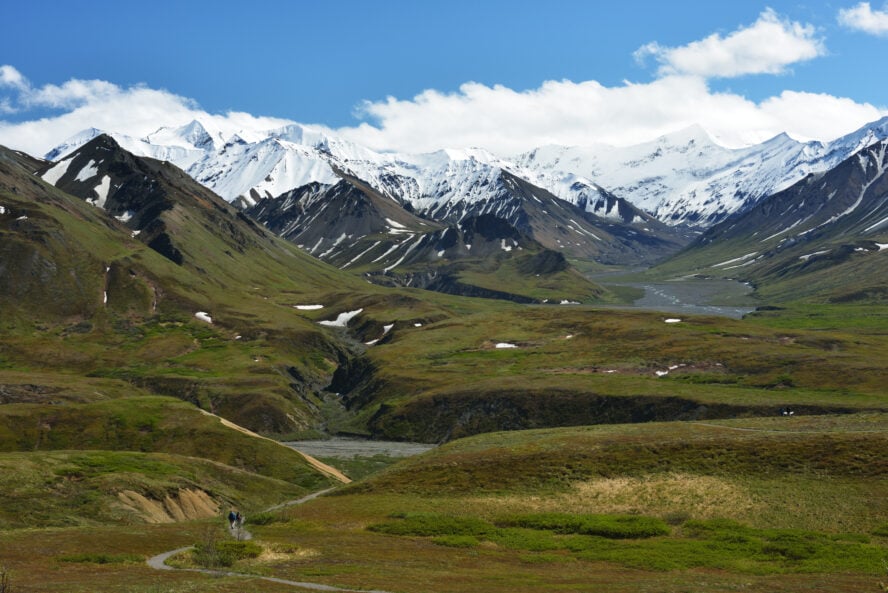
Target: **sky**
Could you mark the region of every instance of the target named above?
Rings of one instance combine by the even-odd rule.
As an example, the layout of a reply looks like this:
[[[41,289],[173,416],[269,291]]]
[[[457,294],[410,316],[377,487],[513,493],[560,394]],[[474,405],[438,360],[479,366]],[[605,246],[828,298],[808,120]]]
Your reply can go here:
[[[800,140],[831,140],[888,114],[883,58],[888,47],[888,5],[851,0],[693,1],[452,0],[402,1],[214,0],[132,2],[46,0],[8,3],[3,9],[4,34],[0,38],[0,143],[38,156],[89,126],[137,136],[199,118],[227,130],[265,130],[292,122],[305,123],[377,150],[411,152],[477,146],[508,156],[542,145],[636,144],[697,123],[725,146],[746,146],[785,132]]]

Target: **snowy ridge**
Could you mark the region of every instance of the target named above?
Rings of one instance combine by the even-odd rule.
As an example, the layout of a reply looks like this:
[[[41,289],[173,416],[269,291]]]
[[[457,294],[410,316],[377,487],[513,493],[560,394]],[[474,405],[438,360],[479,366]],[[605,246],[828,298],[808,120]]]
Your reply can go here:
[[[856,152],[888,136],[888,118],[884,118],[853,133],[829,143],[796,141],[783,133],[761,144],[741,149],[730,149],[717,145],[701,127],[693,126],[650,142],[629,147],[598,145],[583,147],[546,146],[518,156],[515,161],[521,166],[534,171],[541,176],[557,176],[569,173],[591,179],[666,223],[707,227],[771,194],[786,188],[811,173],[829,170]],[[552,192],[568,200],[563,189]]]
[[[697,125],[637,146],[541,147],[508,160],[480,148],[446,149],[424,154],[379,153],[311,127],[294,124],[260,133],[215,129],[207,123],[195,121],[177,128],[163,127],[141,139],[110,133],[124,148],[137,155],[172,162],[226,200],[252,206],[260,198],[275,197],[308,183],[335,184],[343,173],[361,179],[382,194],[432,218],[457,222],[470,215],[493,213],[507,218],[516,205],[502,202],[509,188],[504,186],[502,172],[513,174],[592,214],[615,221],[642,225],[647,221],[622,204],[618,196],[666,223],[706,228],[813,173],[828,170],[861,149],[888,136],[888,117],[829,143],[796,141],[784,134],[751,148],[731,149],[718,145]],[[58,160],[102,132],[90,128],[47,153],[46,158]]]
[[[248,206],[262,198],[277,197],[290,190],[314,182],[331,186],[338,181],[341,173],[362,179],[383,195],[401,203],[408,203],[417,211],[442,220],[459,221],[468,216],[489,213],[507,216],[498,202],[509,189],[502,184],[501,173],[506,171],[546,189],[589,212],[615,220],[621,217],[615,199],[589,180],[571,173],[553,175],[545,172],[540,174],[502,159],[481,148],[446,149],[424,154],[379,153],[300,124],[273,129],[258,137],[236,132],[225,138],[222,130],[210,130],[200,122],[195,121],[177,128],[161,128],[141,139],[109,132],[122,147],[134,154],[171,162],[188,172],[193,178],[229,201]],[[76,135],[46,155],[50,159],[62,158],[103,132],[92,128]]]

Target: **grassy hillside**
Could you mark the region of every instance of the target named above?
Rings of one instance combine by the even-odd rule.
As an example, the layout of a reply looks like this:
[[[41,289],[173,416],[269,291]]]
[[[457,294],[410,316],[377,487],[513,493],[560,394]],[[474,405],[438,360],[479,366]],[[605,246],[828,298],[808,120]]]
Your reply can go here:
[[[817,243],[813,246],[801,245],[755,263],[750,261],[764,249],[755,236],[729,239],[698,248],[690,248],[651,270],[647,275],[658,278],[675,278],[691,274],[709,278],[739,278],[755,285],[755,296],[761,304],[782,304],[797,301],[812,303],[841,303],[855,302],[884,304],[888,290],[888,278],[885,273],[887,252],[880,250],[875,241],[844,238]]]
[[[352,356],[348,345],[293,306],[320,302],[345,307],[352,296],[382,291],[320,262],[236,214],[231,207],[169,165],[124,155],[120,159],[143,174],[137,175],[139,184],[156,177],[152,188],[162,196],[164,229],[175,234],[175,246],[185,259],[179,264],[139,240],[141,236],[101,209],[42,182],[7,151],[0,151],[0,257],[0,304],[4,312],[0,327],[0,383],[15,383],[15,377],[3,378],[2,373],[27,373],[37,391],[56,383],[58,374],[68,378],[67,392],[91,393],[87,386],[99,377],[116,380],[115,392],[131,389],[177,396],[261,432],[282,433],[309,428],[319,420],[320,390],[327,385],[340,362]]]
[[[34,453],[0,453],[0,482],[4,491],[0,522],[0,530],[60,526],[93,527],[99,525],[146,523],[168,523],[222,517],[232,506],[251,514],[288,499],[298,498],[308,492],[304,486],[191,456],[117,451],[57,451]]]
[[[664,518],[675,512],[694,519],[731,518],[757,526],[862,531],[878,526],[887,513],[886,501],[873,496],[886,485],[888,462],[882,453],[888,442],[888,416],[884,412],[846,415],[775,417],[736,420],[618,425],[491,433],[454,441],[420,457],[408,460],[342,492],[410,494],[425,496],[479,497],[480,508],[528,512],[602,512],[652,515]],[[803,494],[801,484],[812,489]]]
[[[223,424],[218,417],[203,413],[192,405],[172,398],[151,396],[125,398],[87,403],[49,406],[38,404],[11,404],[0,406],[0,451],[106,450],[144,452],[149,451],[200,457],[253,473],[290,482],[305,489],[315,489],[328,485],[329,481],[320,476],[298,453],[276,442],[250,435]]]
[[[599,310],[571,306],[529,307],[475,305],[461,314],[417,327],[397,324],[385,341],[366,353],[373,376],[356,376],[350,401],[377,435],[434,442],[493,430],[636,421],[711,418],[776,414],[780,407],[791,405],[806,413],[828,410],[884,409],[887,403],[883,386],[888,379],[881,361],[888,353],[888,318],[882,309],[823,308],[765,312],[746,320],[688,316],[675,323],[667,323],[668,315],[646,312]],[[808,312],[821,322],[812,324]]]
[[[779,417],[709,422],[639,424],[492,433],[459,440],[393,466],[370,479],[304,505],[288,507],[249,525],[262,555],[237,562],[230,570],[360,590],[452,592],[567,591],[751,591],[872,590],[885,575],[882,561],[888,551],[888,508],[885,501],[888,418],[884,412],[835,416]],[[185,572],[154,573],[140,562],[146,556],[217,537],[218,522],[190,521],[175,526],[100,527],[96,517],[114,521],[120,499],[108,495],[101,478],[108,473],[162,487],[174,480],[176,489],[202,470],[179,457],[162,455],[45,453],[15,492],[33,490],[36,509],[53,508],[47,491],[82,496],[81,485],[90,485],[86,516],[73,516],[68,523],[89,527],[5,531],[1,557],[24,590],[115,591],[124,582],[131,591],[155,591],[160,578],[166,591],[243,591],[243,577],[213,577]],[[22,454],[2,454],[0,467],[21,463]],[[250,588],[273,591],[275,584],[254,581]]]
[[[313,550],[312,559],[284,559],[261,564],[261,570],[296,579],[314,575],[329,585],[397,591],[415,590],[402,583],[420,583],[426,591],[534,591],[606,589],[616,591],[730,591],[739,587],[759,591],[854,590],[872,588],[884,574],[882,559],[888,551],[888,508],[881,493],[888,484],[883,452],[888,442],[888,417],[884,413],[840,416],[770,418],[699,423],[661,423],[494,433],[460,440],[392,467],[377,476],[301,508],[288,509],[280,522],[257,529],[263,541]]]

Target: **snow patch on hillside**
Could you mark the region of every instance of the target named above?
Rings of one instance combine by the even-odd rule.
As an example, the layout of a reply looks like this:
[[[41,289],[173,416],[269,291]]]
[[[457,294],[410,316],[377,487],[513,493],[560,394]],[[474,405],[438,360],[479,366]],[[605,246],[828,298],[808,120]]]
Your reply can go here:
[[[66,173],[73,160],[72,157],[58,162],[42,174],[42,179],[48,183],[55,186],[58,182]]]
[[[76,181],[84,182],[94,177],[98,174],[98,170],[95,162],[91,160],[80,172],[79,172],[75,178]]]
[[[104,208],[110,188],[111,178],[106,175],[94,189],[97,195],[96,200],[87,200],[92,204],[100,208]]]
[[[211,317],[207,312],[199,311],[194,314],[194,317],[201,321],[211,324],[214,322]]]
[[[340,313],[335,320],[330,320],[318,321],[319,324],[330,327],[338,327],[345,328],[350,320],[363,312],[363,308],[352,311]]]

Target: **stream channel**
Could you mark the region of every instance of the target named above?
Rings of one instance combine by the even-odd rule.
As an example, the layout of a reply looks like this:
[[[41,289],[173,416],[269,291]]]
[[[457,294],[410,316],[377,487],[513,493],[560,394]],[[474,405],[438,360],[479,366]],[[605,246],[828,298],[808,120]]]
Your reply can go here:
[[[346,459],[350,459],[356,456],[361,457],[372,457],[376,455],[381,455],[389,457],[407,457],[420,454],[434,448],[434,445],[418,443],[368,440],[344,437],[334,437],[326,440],[311,440],[283,442],[283,444],[313,457],[320,457]]]
[[[750,285],[736,280],[687,278],[658,282],[638,282],[630,280],[634,272],[618,272],[590,275],[590,279],[606,287],[613,286],[630,287],[643,290],[644,294],[630,305],[616,305],[612,308],[634,308],[659,311],[677,314],[714,315],[738,319],[755,310],[755,306],[747,306],[752,300],[748,298],[753,289]],[[625,281],[620,280],[626,276],[630,277]]]

